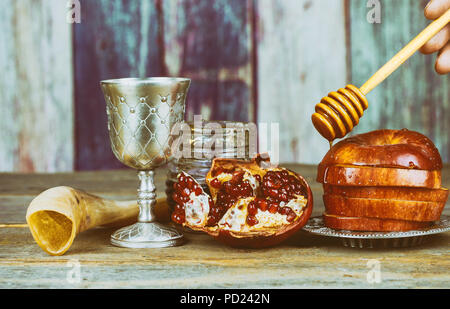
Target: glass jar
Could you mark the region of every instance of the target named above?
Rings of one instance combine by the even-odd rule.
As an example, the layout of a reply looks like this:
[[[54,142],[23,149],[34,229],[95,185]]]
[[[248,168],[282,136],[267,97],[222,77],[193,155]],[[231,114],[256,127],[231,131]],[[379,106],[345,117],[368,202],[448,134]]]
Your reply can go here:
[[[192,176],[202,187],[209,195],[209,190],[206,184],[206,176],[210,169],[213,158],[231,158],[243,160],[250,160],[256,153],[256,141],[257,137],[255,124],[242,122],[220,121],[202,121],[200,122],[188,122],[184,125],[189,125],[190,133],[189,141],[186,144],[190,146],[190,154],[186,159],[185,155],[178,159],[172,159],[168,164],[168,171],[166,183],[166,192],[168,205],[171,211],[174,209],[175,203],[172,198],[173,189],[173,185],[177,180],[177,175],[182,171]]]

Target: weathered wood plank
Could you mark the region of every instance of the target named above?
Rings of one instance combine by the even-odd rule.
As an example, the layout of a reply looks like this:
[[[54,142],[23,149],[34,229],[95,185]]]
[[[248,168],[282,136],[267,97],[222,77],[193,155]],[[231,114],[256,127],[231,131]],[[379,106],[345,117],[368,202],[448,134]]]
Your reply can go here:
[[[287,0],[283,1],[261,0],[256,2],[258,21],[257,31],[258,71],[258,122],[278,122],[280,133],[280,162],[318,163],[329,147],[327,142],[317,133],[312,124],[310,118],[317,103],[330,92],[346,85],[346,49],[344,7],[343,1],[331,1]]]
[[[283,244],[279,246],[262,250],[229,248],[205,235],[186,233],[188,241],[184,246],[172,248],[156,249],[127,249],[114,247],[108,243],[112,229],[98,229],[90,230],[79,235],[66,255],[57,257],[49,256],[37,246],[27,228],[0,228],[0,287],[69,288],[73,287],[92,288],[354,288],[448,288],[449,275],[447,271],[450,267],[448,247],[450,243],[450,233],[435,235],[427,243],[415,248],[391,250],[385,249],[358,249],[344,248],[334,239],[313,236],[304,232],[300,232]],[[379,260],[381,268],[381,282],[377,284],[368,284],[367,275],[370,270],[366,263],[372,259]],[[66,280],[74,270],[74,263],[79,263],[80,283]]]
[[[157,4],[159,0],[128,1],[115,0],[102,0],[98,1],[81,1],[82,15],[82,22],[74,26],[75,79],[76,157],[76,170],[85,170],[115,168],[124,167],[114,156],[111,150],[107,129],[107,119],[105,109],[105,102],[99,84],[100,80],[112,78],[158,76],[162,74],[160,54],[163,47],[159,43],[159,26]]]
[[[384,82],[368,95],[369,107],[357,128],[352,132],[354,134],[382,128],[400,129],[405,128],[421,132],[431,138],[438,148],[444,161],[450,162],[450,100],[449,75],[439,76],[434,70],[435,56],[427,56],[417,53],[395,72]],[[372,24],[367,21],[366,17],[369,10],[365,1],[350,1],[351,29],[351,55],[352,62],[351,69],[352,81],[355,85],[360,86],[407,43],[429,24],[422,13],[427,1],[394,0],[396,1],[381,1],[381,24]]]
[[[248,0],[221,0],[213,1],[181,0],[163,1],[164,36],[165,52],[165,64],[170,75],[190,77],[193,81],[190,90],[187,104],[186,115],[186,120],[193,120],[193,115],[202,115],[204,119],[245,121],[254,120],[253,111],[255,103],[252,92],[252,31],[251,27],[252,1]]]
[[[57,0],[32,1],[28,0],[4,0],[0,6],[0,71],[0,98],[2,110],[0,117],[0,131],[2,135],[0,139],[0,171],[43,172],[70,171],[73,167],[73,96],[72,39],[71,25],[66,22],[66,2]]]

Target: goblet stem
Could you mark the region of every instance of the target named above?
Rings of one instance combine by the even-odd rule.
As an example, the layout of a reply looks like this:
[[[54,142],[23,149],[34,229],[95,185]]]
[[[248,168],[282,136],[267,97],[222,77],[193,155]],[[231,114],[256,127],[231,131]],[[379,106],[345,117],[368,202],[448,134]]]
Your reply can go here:
[[[154,207],[156,203],[156,188],[154,182],[154,171],[150,170],[148,171],[139,171],[138,176],[140,180],[140,186],[138,190],[138,204],[140,211],[138,218],[138,222],[154,222],[155,220]]]
[[[132,248],[156,248],[176,246],[184,243],[183,234],[176,230],[175,228],[158,223],[154,213],[154,207],[156,203],[156,188],[154,182],[154,172],[150,170],[148,171],[139,171],[138,176],[140,180],[140,185],[138,191],[138,203],[140,211],[138,218],[138,222],[132,225],[120,229],[111,235],[111,243],[116,246]]]

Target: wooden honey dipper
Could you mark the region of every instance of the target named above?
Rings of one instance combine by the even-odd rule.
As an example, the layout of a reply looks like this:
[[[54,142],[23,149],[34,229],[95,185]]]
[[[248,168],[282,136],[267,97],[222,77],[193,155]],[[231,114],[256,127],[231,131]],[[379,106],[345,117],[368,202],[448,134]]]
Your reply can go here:
[[[312,123],[320,134],[332,143],[333,139],[345,137],[358,123],[364,112],[368,107],[368,101],[365,96],[383,81],[401,65],[444,27],[450,22],[450,9],[438,19],[433,22],[373,75],[362,87],[358,88],[353,85],[348,85],[344,88],[340,89],[336,92],[331,92],[328,96],[323,98],[320,103],[316,105],[315,112],[312,116]]]

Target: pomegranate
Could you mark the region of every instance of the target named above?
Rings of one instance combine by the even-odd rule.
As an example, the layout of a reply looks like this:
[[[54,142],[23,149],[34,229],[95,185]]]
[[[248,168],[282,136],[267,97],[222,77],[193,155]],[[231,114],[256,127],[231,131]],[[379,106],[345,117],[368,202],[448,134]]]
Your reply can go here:
[[[191,229],[203,231],[217,238],[226,244],[237,247],[251,247],[255,248],[275,245],[286,239],[297,231],[305,224],[311,215],[313,204],[312,194],[308,184],[301,176],[284,168],[273,167],[259,157],[251,161],[242,161],[230,159],[215,159],[206,179],[211,195],[206,194],[199,184],[189,175],[182,173],[178,176],[178,182],[174,184],[173,199],[177,204],[172,214],[172,221],[190,227]]]
[[[203,227],[208,221],[208,216],[214,204],[210,196],[205,193],[203,189],[192,177],[183,172],[178,175],[178,182],[174,183],[174,192],[172,197],[176,204],[171,216],[172,219],[175,223],[187,225],[191,227]]]

